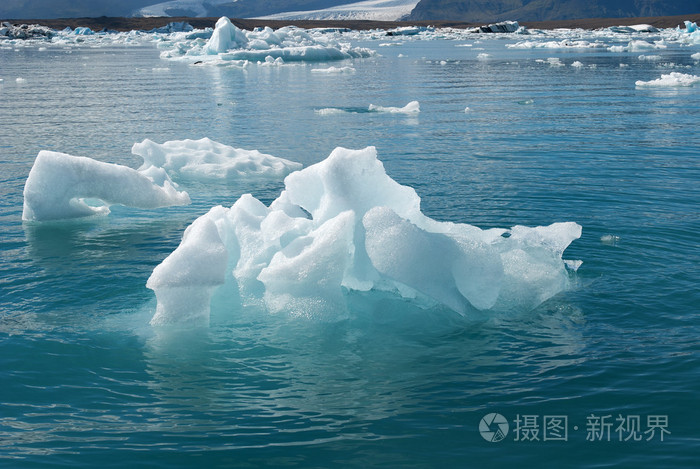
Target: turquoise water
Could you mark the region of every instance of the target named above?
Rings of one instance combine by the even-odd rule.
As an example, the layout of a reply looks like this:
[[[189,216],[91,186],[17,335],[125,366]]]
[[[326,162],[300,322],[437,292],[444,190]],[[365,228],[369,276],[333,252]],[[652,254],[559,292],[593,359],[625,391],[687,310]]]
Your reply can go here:
[[[74,467],[388,466],[443,467],[547,465],[587,467],[693,467],[700,453],[700,347],[699,285],[700,182],[700,88],[640,89],[633,83],[676,71],[700,76],[700,65],[689,57],[699,48],[674,45],[656,52],[663,60],[641,61],[636,53],[613,53],[606,50],[512,50],[503,45],[514,40],[483,39],[469,48],[444,40],[409,42],[385,48],[372,41],[361,44],[379,51],[383,56],[346,62],[357,72],[330,76],[310,72],[333,64],[237,68],[199,67],[161,60],[153,45],[0,49],[0,342],[0,467],[59,465]],[[132,144],[147,138],[158,141],[206,137],[236,147],[254,149],[309,165],[322,160],[337,146],[360,148],[373,144],[392,179],[415,188],[429,217],[490,228],[575,221],[583,226],[583,236],[567,249],[566,258],[584,260],[574,279],[575,286],[532,311],[463,318],[443,308],[424,310],[406,301],[374,294],[349,294],[350,319],[323,322],[251,310],[229,311],[213,306],[211,327],[184,331],[151,328],[156,298],[144,285],[153,268],[178,245],[185,227],[216,203],[228,206],[248,191],[267,203],[278,196],[282,182],[201,183],[187,186],[193,205],[150,211],[116,207],[103,219],[41,224],[22,224],[22,188],[37,152],[46,148],[136,167],[141,162],[129,152]],[[355,112],[320,116],[315,110],[331,107],[359,111],[371,104],[400,107],[415,99],[421,104],[418,116]],[[502,442],[486,441],[479,432],[480,419],[493,412],[504,415],[510,428]],[[545,418],[566,416],[566,438],[544,440]],[[638,417],[640,442],[617,421]],[[610,430],[610,439],[595,432],[596,421]],[[559,56],[565,67],[537,61]]]

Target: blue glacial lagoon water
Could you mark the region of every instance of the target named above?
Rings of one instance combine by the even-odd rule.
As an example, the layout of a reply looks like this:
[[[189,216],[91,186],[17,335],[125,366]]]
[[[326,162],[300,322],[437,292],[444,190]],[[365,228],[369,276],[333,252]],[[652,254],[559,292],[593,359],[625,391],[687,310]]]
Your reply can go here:
[[[286,467],[448,467],[545,465],[591,467],[693,467],[700,452],[699,242],[700,224],[700,87],[636,88],[635,80],[653,80],[673,71],[699,76],[698,46],[669,45],[653,52],[657,60],[639,60],[640,52],[611,52],[604,48],[578,50],[508,49],[521,38],[397,41],[391,47],[380,46],[381,39],[360,42],[382,56],[335,63],[355,68],[355,73],[321,74],[310,71],[331,63],[265,67],[197,67],[161,59],[155,45],[11,46],[0,50],[0,392],[0,467],[139,467]],[[429,217],[487,228],[577,221],[584,234],[568,248],[565,258],[584,260],[570,289],[533,310],[464,318],[442,307],[424,310],[406,301],[377,294],[349,295],[350,319],[321,321],[255,311],[212,311],[211,327],[175,330],[150,327],[156,299],[144,285],[154,267],[178,245],[185,227],[215,204],[231,205],[241,194],[251,193],[267,204],[278,196],[283,182],[200,183],[188,186],[192,205],[150,211],[115,206],[108,217],[60,223],[22,224],[23,186],[37,153],[44,148],[136,167],[141,163],[129,150],[145,137],[158,142],[205,137],[236,147],[254,149],[309,165],[322,160],[337,146],[360,148],[373,144],[392,179],[415,188]],[[504,415],[509,432],[501,442],[487,441],[478,431],[481,419],[492,412]],[[362,112],[368,105],[399,106],[418,99],[422,111],[414,116]],[[315,111],[329,107],[358,112],[324,115]],[[556,56],[565,66],[550,64]]]

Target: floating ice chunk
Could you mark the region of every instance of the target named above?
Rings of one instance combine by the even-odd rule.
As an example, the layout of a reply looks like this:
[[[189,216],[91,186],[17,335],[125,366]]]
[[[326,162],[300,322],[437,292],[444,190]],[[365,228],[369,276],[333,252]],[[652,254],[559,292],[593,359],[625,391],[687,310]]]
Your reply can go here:
[[[650,33],[659,31],[657,28],[649,24],[638,24],[634,25],[630,25],[629,28],[630,28],[635,32],[650,32]]]
[[[693,33],[699,31],[698,25],[696,23],[689,21],[685,20],[687,21],[684,21],[685,29],[687,33]]]
[[[264,302],[270,312],[335,319],[345,311],[345,293],[349,290],[385,290],[410,299],[442,304],[466,315],[475,309],[500,310],[532,308],[568,286],[568,276],[562,254],[568,245],[581,234],[581,227],[574,223],[556,223],[547,227],[482,230],[471,225],[439,222],[426,217],[420,210],[420,199],[412,188],[398,184],[387,175],[372,146],[362,150],[335,149],[326,160],[291,174],[285,180],[285,189],[268,208],[250,195],[244,195],[229,209],[216,207],[195,221],[185,233],[182,243],[153,273],[147,284],[156,294],[158,305],[152,324],[185,323],[208,323],[210,298],[216,288],[237,290],[242,304]]]
[[[699,52],[691,55],[691,58],[696,61],[700,61],[700,52]]]
[[[284,65],[284,61],[281,57],[273,58],[274,57],[268,55],[265,59],[265,61],[261,64],[264,66],[270,66],[268,67],[279,66]]]
[[[478,27],[473,30],[474,32],[483,33],[511,33],[515,32],[524,33],[526,28],[520,26],[517,21],[505,21],[501,22]]]
[[[73,34],[76,35],[86,36],[90,35],[94,35],[94,32],[88,27],[76,27],[74,31],[73,29]]]
[[[312,69],[310,72],[320,74],[336,74],[351,73],[355,73],[356,69],[352,67],[348,66],[342,67],[336,67],[332,66],[327,68],[321,69]]]
[[[198,140],[189,140],[169,141],[162,144],[158,144],[148,139],[133,145],[132,153],[145,159],[141,170],[152,166],[165,169],[170,176],[175,178],[212,180],[221,179],[234,179],[244,177],[282,178],[291,172],[302,168],[301,164],[253,150],[237,149],[206,138]]]
[[[248,43],[248,39],[244,32],[231,23],[230,19],[226,17],[221,17],[216,23],[214,31],[211,37],[206,44],[205,49],[206,53],[211,54],[216,54],[228,51],[230,49],[243,47]]]
[[[638,60],[643,61],[659,61],[663,58],[659,55],[640,55],[639,57],[638,55]]]
[[[22,219],[29,221],[41,221],[74,218],[109,213],[108,205],[118,204],[146,209],[189,204],[190,200],[187,192],[179,192],[164,171],[153,168],[141,172],[124,166],[100,162],[89,158],[73,156],[67,154],[49,151],[40,151],[30,172],[24,187],[24,205]],[[86,201],[98,200],[101,206],[90,206]]]
[[[604,235],[600,237],[601,243],[608,245],[616,245],[620,242],[620,237],[616,235],[615,235],[607,234],[609,235]]]
[[[688,74],[684,74],[679,72],[672,72],[669,74],[662,74],[662,76],[656,80],[646,81],[639,80],[635,82],[636,87],[687,87],[695,85],[696,83],[700,83],[700,76],[696,76]]]
[[[570,65],[575,68],[580,68],[584,67],[584,64],[582,62],[578,61],[575,61]]]
[[[371,104],[369,106],[368,110],[372,112],[396,113],[405,114],[416,114],[420,112],[420,106],[418,101],[411,101],[405,106],[400,108],[396,107],[387,107]]]
[[[19,77],[15,79],[16,83],[18,83],[22,84],[27,82],[27,80],[26,79],[22,77]]]
[[[337,108],[323,108],[321,109],[317,109],[316,108],[315,113],[321,115],[332,115],[343,114],[347,112],[345,110]]]
[[[486,53],[480,53],[477,55],[477,59],[480,60],[488,60],[491,56],[490,54]]]

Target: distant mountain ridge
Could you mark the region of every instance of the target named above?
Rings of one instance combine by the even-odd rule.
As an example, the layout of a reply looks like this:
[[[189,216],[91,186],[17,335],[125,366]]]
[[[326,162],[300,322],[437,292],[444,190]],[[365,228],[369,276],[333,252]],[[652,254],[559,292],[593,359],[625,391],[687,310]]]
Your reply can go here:
[[[407,19],[414,20],[448,20],[475,22],[487,22],[507,20],[528,21],[541,21],[592,18],[609,18],[669,16],[700,13],[700,0],[465,0],[420,0]]]
[[[12,0],[0,0],[0,19],[42,19],[111,16],[118,17],[147,16],[216,17],[225,16],[243,18],[248,18],[293,11],[319,10],[354,3],[359,0],[165,0]]]

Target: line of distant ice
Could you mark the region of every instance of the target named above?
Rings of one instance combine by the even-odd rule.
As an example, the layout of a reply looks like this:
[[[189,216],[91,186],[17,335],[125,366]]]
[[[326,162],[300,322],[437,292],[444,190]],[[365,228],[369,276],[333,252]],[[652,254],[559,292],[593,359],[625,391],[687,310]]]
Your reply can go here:
[[[323,74],[336,74],[351,73],[355,73],[356,69],[352,67],[348,66],[342,67],[336,67],[332,66],[327,68],[321,69],[316,68],[311,70],[312,73]]]
[[[332,320],[342,318],[346,310],[345,293],[349,291],[385,291],[424,305],[442,304],[462,314],[476,310],[530,309],[567,288],[569,281],[562,255],[567,246],[581,235],[581,227],[575,223],[556,223],[546,227],[483,230],[467,224],[439,222],[424,215],[420,209],[420,198],[412,188],[400,185],[388,176],[373,147],[361,150],[335,149],[326,160],[291,174],[285,180],[285,191],[268,207],[247,193],[229,208],[218,206],[196,220],[185,231],[181,244],[154,270],[146,285],[156,294],[157,306],[151,324],[208,324],[210,317],[211,296],[217,289],[223,288],[244,305],[263,303],[269,311]],[[568,263],[578,268],[579,262]]]
[[[656,41],[653,43],[647,41],[641,40],[632,40],[625,46],[612,46],[608,48],[612,52],[641,52],[650,50],[663,49],[667,49],[667,44],[663,41]]]
[[[668,87],[688,87],[700,83],[700,76],[691,75],[678,72],[672,72],[668,74],[663,74],[660,78],[646,82],[641,80],[635,82],[636,87],[661,87],[663,88]]]

